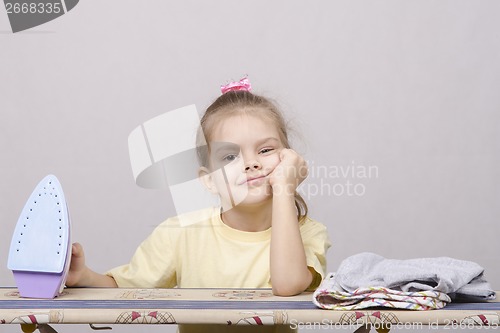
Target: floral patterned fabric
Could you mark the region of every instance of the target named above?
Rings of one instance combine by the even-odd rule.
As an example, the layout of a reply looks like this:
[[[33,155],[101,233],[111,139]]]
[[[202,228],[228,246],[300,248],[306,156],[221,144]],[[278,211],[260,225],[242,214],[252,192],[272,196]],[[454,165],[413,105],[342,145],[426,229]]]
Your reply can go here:
[[[323,309],[339,310],[350,310],[363,309],[371,307],[379,307],[394,308],[414,310],[422,310],[441,309],[451,301],[450,297],[444,293],[436,291],[428,291],[408,292],[398,291],[383,287],[373,287],[359,288],[351,292],[343,290],[335,281],[335,273],[330,272],[313,294],[313,300],[314,304]]]

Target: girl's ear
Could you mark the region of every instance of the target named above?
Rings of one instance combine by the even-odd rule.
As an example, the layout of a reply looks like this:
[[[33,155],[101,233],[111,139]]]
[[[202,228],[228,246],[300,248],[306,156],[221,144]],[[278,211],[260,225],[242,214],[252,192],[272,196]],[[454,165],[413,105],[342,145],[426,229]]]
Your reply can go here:
[[[205,167],[200,167],[198,171],[198,176],[203,185],[213,194],[218,194],[218,192],[217,187],[216,187],[211,174],[207,168]]]

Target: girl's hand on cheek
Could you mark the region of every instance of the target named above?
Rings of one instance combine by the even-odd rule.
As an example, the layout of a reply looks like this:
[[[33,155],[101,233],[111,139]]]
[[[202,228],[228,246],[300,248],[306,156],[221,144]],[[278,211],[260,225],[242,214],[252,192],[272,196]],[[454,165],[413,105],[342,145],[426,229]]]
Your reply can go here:
[[[288,194],[294,194],[297,187],[308,175],[308,170],[306,161],[292,149],[282,149],[279,153],[280,162],[271,173],[269,182],[273,189],[273,194],[281,194],[281,190]]]

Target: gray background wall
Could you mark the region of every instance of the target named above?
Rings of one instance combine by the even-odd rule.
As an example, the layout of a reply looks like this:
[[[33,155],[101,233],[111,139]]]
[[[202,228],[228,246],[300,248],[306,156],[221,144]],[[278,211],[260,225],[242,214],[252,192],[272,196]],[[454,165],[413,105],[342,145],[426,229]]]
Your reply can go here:
[[[51,22],[22,33],[12,34],[5,11],[0,8],[0,286],[12,286],[15,282],[6,267],[10,239],[19,214],[34,186],[49,172],[59,176],[70,204],[74,240],[85,245],[88,264],[99,272],[126,262],[139,244],[157,224],[175,213],[168,191],[140,189],[134,183],[129,163],[127,136],[140,123],[169,110],[195,103],[201,112],[219,93],[219,85],[248,73],[256,91],[276,99],[299,133],[293,141],[314,169],[376,166],[378,173],[370,178],[311,175],[303,189],[308,193],[311,216],[327,225],[333,244],[328,257],[328,269],[334,271],[344,257],[368,250],[394,259],[447,256],[480,262],[494,288],[500,288],[499,244],[500,182],[500,39],[499,2],[493,1],[277,1],[168,1],[81,1],[71,12]],[[338,195],[326,192],[335,186],[336,193],[349,182],[364,190],[364,195]],[[1,327],[2,331],[18,331],[18,327]],[[323,184],[323,193],[312,195]]]

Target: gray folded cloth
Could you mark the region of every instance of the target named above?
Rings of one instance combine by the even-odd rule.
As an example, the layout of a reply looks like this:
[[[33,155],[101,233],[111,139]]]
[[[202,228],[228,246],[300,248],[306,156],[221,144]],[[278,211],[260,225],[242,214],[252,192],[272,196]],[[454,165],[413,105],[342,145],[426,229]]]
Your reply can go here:
[[[406,260],[387,259],[374,253],[361,253],[347,258],[342,262],[336,273],[336,281],[345,291],[352,292],[358,288],[378,286],[407,292],[433,290],[448,294],[453,298],[465,300],[469,299],[484,300],[490,300],[497,296],[483,276],[484,269],[476,263],[447,257],[427,258],[410,259]]]

